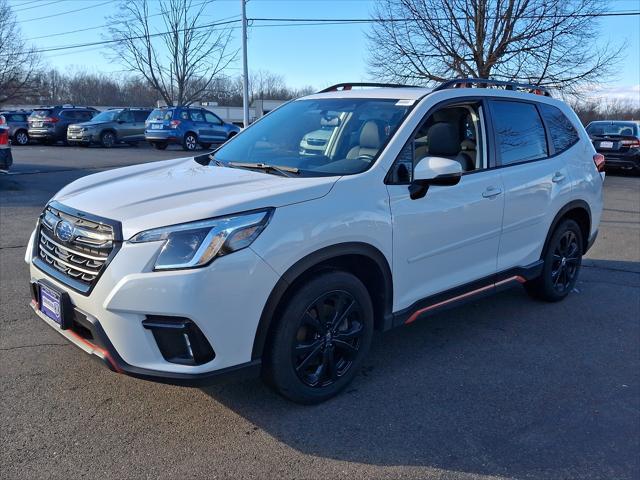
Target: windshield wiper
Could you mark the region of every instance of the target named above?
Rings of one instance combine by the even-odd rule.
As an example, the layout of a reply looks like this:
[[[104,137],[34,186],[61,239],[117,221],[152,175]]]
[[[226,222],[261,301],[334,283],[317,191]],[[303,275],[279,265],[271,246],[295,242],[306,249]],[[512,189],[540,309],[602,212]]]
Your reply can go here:
[[[300,169],[293,167],[272,165],[263,163],[227,162],[226,166],[240,168],[258,169],[263,170],[267,172],[275,172],[283,176],[290,177],[294,176],[290,174],[300,174]]]

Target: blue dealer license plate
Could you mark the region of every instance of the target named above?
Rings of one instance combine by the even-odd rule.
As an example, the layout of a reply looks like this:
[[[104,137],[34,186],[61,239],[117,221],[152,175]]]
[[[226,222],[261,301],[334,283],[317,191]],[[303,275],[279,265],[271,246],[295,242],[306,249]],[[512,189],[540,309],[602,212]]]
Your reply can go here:
[[[58,292],[42,284],[39,285],[40,296],[39,303],[41,312],[61,326],[63,322],[62,313],[62,309],[61,294]]]

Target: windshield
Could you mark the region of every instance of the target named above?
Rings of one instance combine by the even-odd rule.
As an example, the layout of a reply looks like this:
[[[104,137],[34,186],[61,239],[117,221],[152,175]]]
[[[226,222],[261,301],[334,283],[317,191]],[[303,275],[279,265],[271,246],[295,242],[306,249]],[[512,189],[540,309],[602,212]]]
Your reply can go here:
[[[593,122],[587,128],[588,134],[594,136],[631,136],[637,134],[637,127],[635,124],[628,122]]]
[[[151,113],[147,119],[147,121],[156,120],[171,120],[173,116],[173,110],[169,109],[156,109],[151,112]]]
[[[97,115],[90,120],[93,122],[110,122],[115,121],[118,117],[121,111],[122,110],[109,110],[101,113]]]
[[[403,120],[410,108],[406,101],[379,99],[329,99],[313,100],[292,101],[274,111],[215,152],[215,160],[222,163],[237,162],[271,165],[299,169],[299,174],[309,176],[327,176],[355,174],[366,170],[373,164],[381,150]]]

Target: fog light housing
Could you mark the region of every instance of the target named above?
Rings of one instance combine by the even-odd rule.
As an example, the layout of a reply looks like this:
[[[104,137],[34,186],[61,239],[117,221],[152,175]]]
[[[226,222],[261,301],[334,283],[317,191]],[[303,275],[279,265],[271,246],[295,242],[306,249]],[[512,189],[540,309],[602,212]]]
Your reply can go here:
[[[148,315],[142,323],[143,327],[151,331],[163,357],[168,362],[186,365],[200,365],[215,359],[215,353],[212,347],[202,332],[194,322],[187,318],[177,317]]]

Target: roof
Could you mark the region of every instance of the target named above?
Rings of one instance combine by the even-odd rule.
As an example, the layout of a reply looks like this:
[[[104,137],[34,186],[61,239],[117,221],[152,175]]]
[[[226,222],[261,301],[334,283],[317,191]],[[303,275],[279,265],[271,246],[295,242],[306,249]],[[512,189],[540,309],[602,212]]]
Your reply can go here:
[[[414,87],[400,88],[393,88],[381,87],[379,88],[367,88],[346,90],[334,91],[312,94],[301,98],[304,99],[317,99],[340,98],[360,98],[383,99],[398,99],[416,100],[433,91],[429,88]]]

